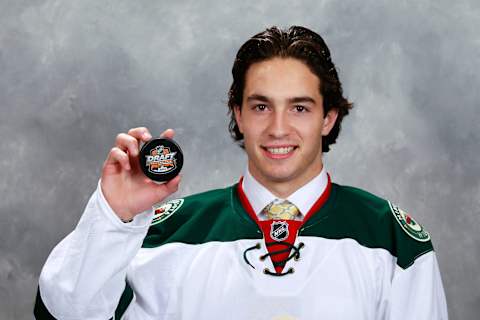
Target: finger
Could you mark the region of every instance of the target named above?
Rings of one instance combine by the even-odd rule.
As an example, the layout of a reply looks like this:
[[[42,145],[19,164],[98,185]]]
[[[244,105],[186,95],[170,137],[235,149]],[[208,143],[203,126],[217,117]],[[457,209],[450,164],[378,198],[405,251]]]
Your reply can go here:
[[[175,133],[176,132],[172,129],[170,128],[166,130],[159,136],[163,138],[168,138],[172,139],[174,137]]]
[[[128,170],[132,169],[131,168],[129,161],[128,155],[117,147],[113,147],[110,151],[104,165],[115,164],[119,163],[123,169]]]
[[[122,133],[121,133],[117,135],[116,140],[116,147],[124,151],[128,150],[131,156],[138,156],[139,150],[138,140],[134,137],[128,134]]]
[[[145,127],[136,127],[138,128],[133,128],[128,131],[128,135],[130,135],[137,139],[137,140],[146,142],[152,138],[152,136],[148,129]]]
[[[169,194],[176,192],[178,190],[179,184],[181,180],[181,175],[177,175],[176,177],[171,180],[170,180],[164,184],[166,189]]]
[[[158,194],[160,198],[159,201],[163,201],[162,200],[178,190],[179,183],[181,179],[180,175],[177,176],[168,182],[161,184],[156,184],[156,186],[155,187]],[[149,181],[154,184],[152,181]]]

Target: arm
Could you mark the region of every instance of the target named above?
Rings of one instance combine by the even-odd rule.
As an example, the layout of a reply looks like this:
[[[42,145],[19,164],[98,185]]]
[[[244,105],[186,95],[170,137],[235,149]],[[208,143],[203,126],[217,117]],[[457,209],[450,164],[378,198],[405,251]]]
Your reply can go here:
[[[385,237],[389,242],[389,250],[391,257],[379,263],[380,267],[378,279],[381,281],[377,319],[398,320],[402,319],[429,320],[447,320],[448,316],[444,290],[436,256],[429,233],[407,213],[392,203],[388,202],[389,209],[384,217],[382,228],[385,232]]]
[[[53,249],[42,270],[39,281],[39,293],[38,297],[52,316],[58,319],[107,319],[112,317],[125,286],[126,271],[129,264],[141,246],[149,226],[153,213],[151,209],[135,216],[133,221],[129,223],[123,223],[113,211],[105,199],[101,189],[99,180],[97,188],[92,195],[76,228]],[[39,317],[39,308],[36,307],[35,314]]]
[[[387,319],[396,320],[404,319],[433,320],[444,320],[448,319],[446,300],[435,252],[431,251],[417,258],[411,266],[403,269],[396,264],[393,276],[389,301],[390,306]]]
[[[111,150],[102,168],[102,175],[96,190],[91,197],[75,230],[56,246],[49,256],[40,276],[38,297],[34,313],[40,319],[49,319],[53,317],[61,319],[107,319],[112,316],[125,286],[127,268],[141,246],[153,216],[153,205],[161,201],[177,190],[180,180],[178,176],[163,184],[159,185],[145,177],[140,167],[138,155],[140,142],[149,140],[151,136],[146,127],[132,128],[128,133],[117,134],[116,145]],[[174,134],[173,130],[165,130],[161,136],[172,138]]]

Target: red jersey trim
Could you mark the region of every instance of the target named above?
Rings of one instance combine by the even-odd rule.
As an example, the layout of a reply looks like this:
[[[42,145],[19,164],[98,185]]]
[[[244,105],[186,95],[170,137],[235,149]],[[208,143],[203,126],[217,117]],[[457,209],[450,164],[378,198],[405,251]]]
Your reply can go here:
[[[329,174],[327,173],[328,180],[327,181],[327,186],[323,192],[312,206],[305,216],[301,224],[301,226],[305,224],[311,217],[316,212],[325,204],[331,192],[331,179]],[[244,208],[252,219],[260,226],[259,222],[258,217],[254,211],[246,195],[243,190],[242,186],[243,176],[241,176],[239,182],[237,186],[237,192],[241,203]]]
[[[273,255],[270,256],[276,272],[279,274],[283,271],[283,265],[274,265],[282,261],[286,261],[290,254],[291,250],[285,251],[284,244],[278,241],[283,241],[293,246],[295,242],[299,230],[310,218],[316,212],[324,205],[330,195],[331,187],[331,182],[330,177],[327,172],[328,179],[326,188],[312,206],[302,221],[294,220],[268,220],[260,221],[243,190],[242,186],[243,176],[240,179],[237,189],[241,204],[247,212],[250,217],[252,218],[262,231],[264,240],[266,243],[268,252]],[[280,238],[273,236],[274,228],[281,227],[280,232],[282,232],[282,238]]]

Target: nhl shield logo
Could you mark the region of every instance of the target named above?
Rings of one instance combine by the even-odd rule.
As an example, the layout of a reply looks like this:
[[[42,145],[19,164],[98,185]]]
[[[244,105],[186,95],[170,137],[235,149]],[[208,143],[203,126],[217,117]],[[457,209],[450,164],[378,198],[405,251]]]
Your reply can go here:
[[[271,225],[270,235],[273,240],[278,241],[282,241],[288,238],[289,234],[289,226],[287,222],[285,221],[273,221]]]

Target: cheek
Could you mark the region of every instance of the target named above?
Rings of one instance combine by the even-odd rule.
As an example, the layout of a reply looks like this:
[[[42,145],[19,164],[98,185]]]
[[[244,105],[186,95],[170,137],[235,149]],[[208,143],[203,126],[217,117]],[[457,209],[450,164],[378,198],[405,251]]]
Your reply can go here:
[[[323,123],[316,119],[309,119],[309,121],[299,121],[296,126],[296,130],[303,140],[317,140],[321,137],[322,133],[322,125]]]
[[[254,119],[246,117],[243,120],[243,133],[245,138],[251,140],[258,140],[261,136],[264,130],[262,126],[262,122],[257,119]]]
[[[256,130],[253,128],[249,127],[245,130],[244,131],[244,137],[245,145],[250,146],[251,146],[252,149],[255,145],[260,143],[259,140],[260,142],[261,133],[260,133]]]

